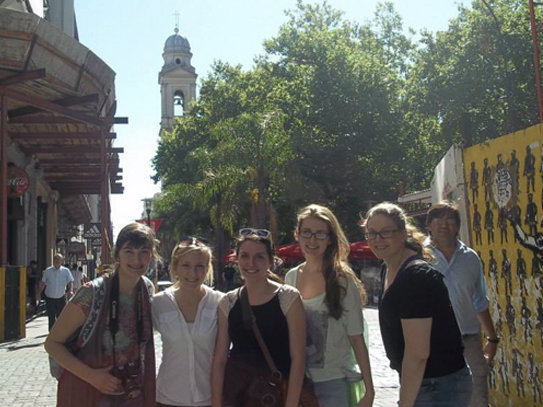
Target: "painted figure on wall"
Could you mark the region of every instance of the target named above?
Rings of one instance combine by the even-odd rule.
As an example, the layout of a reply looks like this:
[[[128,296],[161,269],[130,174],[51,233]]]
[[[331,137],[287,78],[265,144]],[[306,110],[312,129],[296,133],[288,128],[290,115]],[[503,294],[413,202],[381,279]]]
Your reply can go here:
[[[533,199],[533,194],[529,192],[528,197],[528,203],[526,208],[525,223],[528,226],[530,235],[535,235],[537,232],[537,207]]]
[[[482,185],[484,188],[484,196],[485,202],[489,200],[491,196],[491,191],[492,181],[491,176],[492,172],[491,168],[488,164],[488,158],[484,158],[483,164],[482,179]]]
[[[475,202],[478,197],[478,187],[479,189],[478,180],[479,175],[475,166],[475,162],[471,162],[470,179],[469,185],[472,192],[472,201]]]
[[[499,209],[497,223],[500,230],[500,242],[503,246],[505,239],[505,243],[508,243],[507,220],[507,210],[505,207]]]
[[[512,361],[513,372],[516,378],[516,384],[517,396],[524,398],[525,397],[524,380],[524,369],[521,362],[524,358],[523,357],[523,353],[518,349],[514,347],[512,354],[513,354]]]
[[[515,310],[512,304],[511,303],[511,299],[509,295],[506,295],[506,321],[510,335],[515,336],[516,334],[516,327],[515,323],[516,315]]]
[[[494,215],[491,208],[490,207],[490,202],[486,202],[486,208],[485,215],[484,226],[487,231],[487,243],[489,244],[494,243]]]
[[[530,187],[533,193],[535,190],[534,180],[535,176],[535,157],[532,153],[529,144],[526,147],[526,156],[524,162],[524,168],[523,175],[526,176],[527,188],[526,192],[530,193]]]
[[[533,345],[532,328],[531,317],[532,313],[526,303],[526,297],[522,297],[522,305],[520,314],[521,316],[521,321],[523,328],[524,338],[525,342]]]
[[[492,249],[490,249],[489,252],[489,272],[490,278],[492,282],[492,286],[494,287],[494,291],[498,296],[499,292],[498,273],[498,267],[496,259],[494,257],[494,253]]]
[[[474,203],[473,224],[473,229],[475,233],[475,244],[478,245],[482,245],[482,218],[481,214],[478,210],[478,205]]]
[[[529,376],[528,380],[531,385],[533,393],[533,401],[534,405],[542,402],[541,390],[540,386],[541,386],[539,379],[539,368],[537,364],[534,360],[534,356],[531,351],[528,355],[529,369]]]
[[[500,277],[504,280],[505,286],[505,294],[508,295],[512,295],[511,271],[511,263],[507,256],[507,251],[504,247],[502,250],[502,256],[501,273]]]
[[[518,195],[519,187],[519,170],[520,164],[518,159],[516,156],[516,150],[513,149],[511,152],[511,158],[509,162],[509,166],[513,180],[514,184],[513,185],[514,193]]]
[[[520,289],[520,295],[529,295],[526,288],[527,276],[527,269],[526,262],[522,256],[522,249],[518,248],[517,251],[516,272],[518,277],[518,281]]]

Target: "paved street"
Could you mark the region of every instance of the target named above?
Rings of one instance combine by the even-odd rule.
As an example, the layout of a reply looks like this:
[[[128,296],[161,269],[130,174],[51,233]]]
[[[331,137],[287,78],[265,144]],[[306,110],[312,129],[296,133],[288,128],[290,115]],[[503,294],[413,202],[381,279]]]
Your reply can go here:
[[[47,334],[47,317],[40,317],[27,323],[27,338],[20,340],[0,343],[0,407],[54,407],[56,402],[56,380],[50,376],[47,356],[43,348],[43,343]],[[370,354],[376,389],[376,396],[375,407],[392,407],[396,405],[398,386],[397,374],[388,368],[388,362],[384,353],[378,328],[377,311],[373,309],[366,309],[365,314],[369,328]],[[159,359],[161,345],[157,335],[157,355]]]

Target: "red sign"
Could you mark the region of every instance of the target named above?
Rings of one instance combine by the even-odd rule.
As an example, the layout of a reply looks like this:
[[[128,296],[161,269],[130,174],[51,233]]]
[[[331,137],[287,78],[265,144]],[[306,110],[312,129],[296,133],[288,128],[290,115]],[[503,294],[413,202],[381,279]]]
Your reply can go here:
[[[150,228],[156,233],[154,234],[156,234],[162,222],[162,219],[150,219],[150,225],[147,219],[141,219],[136,221],[139,223],[141,223],[151,227]]]
[[[7,183],[7,188],[8,192],[7,194],[9,198],[15,198],[21,195],[28,189],[29,185],[29,178],[27,174],[24,169],[14,166],[8,166],[7,171],[8,178]]]

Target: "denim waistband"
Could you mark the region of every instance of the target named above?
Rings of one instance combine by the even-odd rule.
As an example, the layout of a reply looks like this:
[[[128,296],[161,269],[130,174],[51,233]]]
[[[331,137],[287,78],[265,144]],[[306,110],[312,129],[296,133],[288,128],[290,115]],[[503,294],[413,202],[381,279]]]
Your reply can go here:
[[[437,377],[425,378],[422,380],[421,385],[427,385],[435,383],[442,379],[458,375],[467,375],[471,374],[467,366],[465,366],[459,370],[448,375],[441,376]]]

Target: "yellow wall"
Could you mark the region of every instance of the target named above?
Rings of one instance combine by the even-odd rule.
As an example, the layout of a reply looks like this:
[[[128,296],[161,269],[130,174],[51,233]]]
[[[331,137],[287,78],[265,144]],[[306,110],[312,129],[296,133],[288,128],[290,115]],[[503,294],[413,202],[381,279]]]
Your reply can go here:
[[[480,253],[484,266],[491,305],[490,310],[499,335],[502,338],[490,377],[491,404],[498,406],[543,406],[543,297],[542,293],[543,271],[543,125],[537,125],[464,150],[463,155],[468,205],[471,246]],[[514,232],[514,224],[518,225],[526,236],[526,242],[532,249],[522,245]],[[485,171],[484,159],[490,168]],[[542,238],[538,249],[538,237]],[[492,223],[488,222],[491,213]],[[529,193],[532,197],[530,204]]]

